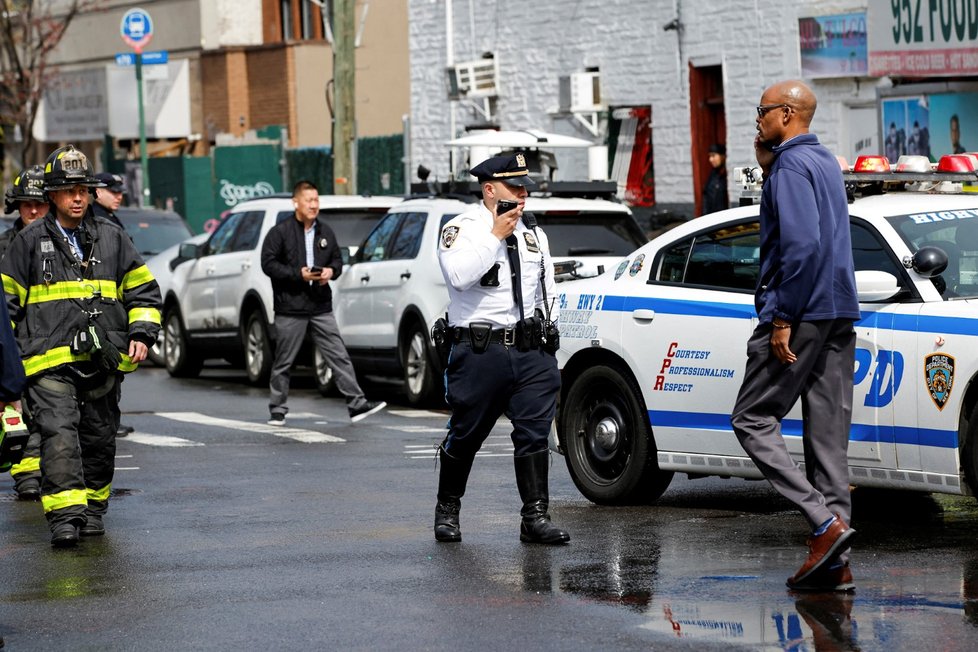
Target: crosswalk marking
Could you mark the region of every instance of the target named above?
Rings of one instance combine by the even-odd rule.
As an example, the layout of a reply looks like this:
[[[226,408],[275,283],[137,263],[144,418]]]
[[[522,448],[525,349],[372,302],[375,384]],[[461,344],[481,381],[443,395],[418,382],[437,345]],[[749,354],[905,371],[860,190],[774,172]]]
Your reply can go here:
[[[409,433],[447,433],[447,429],[442,427],[442,428],[417,425],[398,425],[394,426],[380,426],[386,429]]]
[[[246,431],[286,438],[305,443],[343,443],[344,439],[323,433],[296,428],[271,426],[252,422],[219,418],[192,412],[158,412],[156,416],[187,423]]]
[[[386,411],[391,415],[410,418],[443,418],[447,419],[449,415],[447,413],[427,410],[412,410],[408,409],[402,410],[390,409]]]
[[[491,435],[487,439],[478,453],[476,453],[476,457],[512,457],[514,447],[510,437],[501,435]],[[435,444],[404,444],[402,453],[410,459],[432,459],[438,454]]]
[[[204,446],[203,443],[172,436],[149,434],[150,433],[132,432],[125,439],[133,442],[151,446],[170,447],[181,447]]]

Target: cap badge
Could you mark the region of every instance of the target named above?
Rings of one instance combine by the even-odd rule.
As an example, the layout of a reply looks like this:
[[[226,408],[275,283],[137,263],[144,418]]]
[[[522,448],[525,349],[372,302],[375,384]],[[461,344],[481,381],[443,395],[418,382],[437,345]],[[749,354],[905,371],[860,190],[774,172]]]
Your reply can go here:
[[[516,154],[516,160],[517,166],[526,168],[526,163],[525,158],[523,154]]]

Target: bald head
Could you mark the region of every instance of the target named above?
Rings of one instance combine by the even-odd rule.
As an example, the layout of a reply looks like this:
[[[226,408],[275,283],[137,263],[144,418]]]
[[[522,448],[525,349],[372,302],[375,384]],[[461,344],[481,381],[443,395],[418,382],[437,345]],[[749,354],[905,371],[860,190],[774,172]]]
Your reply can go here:
[[[792,107],[806,129],[811,124],[817,105],[817,100],[813,91],[804,83],[798,80],[787,80],[775,84],[768,88],[764,95],[764,104],[770,92],[773,103],[783,103]]]
[[[760,142],[767,146],[775,146],[799,134],[807,133],[816,109],[817,102],[814,92],[804,83],[798,80],[788,80],[774,84],[766,89],[761,98],[756,121]]]

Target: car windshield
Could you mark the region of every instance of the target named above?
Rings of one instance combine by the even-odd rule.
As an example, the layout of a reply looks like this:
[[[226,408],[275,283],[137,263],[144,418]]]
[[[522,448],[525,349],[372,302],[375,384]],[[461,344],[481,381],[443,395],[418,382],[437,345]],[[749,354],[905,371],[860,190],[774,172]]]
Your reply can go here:
[[[625,256],[648,241],[630,215],[618,213],[580,213],[534,212],[540,226],[544,228],[548,239],[551,253],[553,257],[576,256]]]
[[[948,256],[948,266],[940,276],[932,279],[944,299],[969,298],[978,297],[978,219],[970,216],[975,210],[963,211],[950,211],[932,214],[891,216],[887,219],[913,252],[925,246],[933,246],[942,249]]]
[[[343,209],[328,209],[320,211],[320,215],[326,217],[327,222],[334,232],[340,246],[357,246],[363,241],[387,210],[386,208],[366,208],[357,210]]]
[[[119,211],[118,215],[140,254],[146,257],[155,255],[171,246],[190,238],[193,234],[184,221],[178,214],[143,211]]]

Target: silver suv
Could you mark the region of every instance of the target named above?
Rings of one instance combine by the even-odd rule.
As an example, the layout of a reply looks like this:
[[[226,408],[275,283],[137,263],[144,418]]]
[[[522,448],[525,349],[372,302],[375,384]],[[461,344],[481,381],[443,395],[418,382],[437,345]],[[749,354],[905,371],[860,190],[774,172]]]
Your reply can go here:
[[[442,370],[432,349],[429,334],[432,323],[447,312],[448,295],[437,259],[437,245],[441,228],[447,221],[468,209],[476,199],[425,197],[404,200],[379,221],[352,258],[350,266],[334,284],[334,314],[354,364],[359,374],[401,378],[408,401],[415,405],[439,401],[443,395]],[[547,234],[556,268],[569,270],[557,277],[558,282],[596,273],[619,263],[623,257],[647,241],[626,205],[604,200],[529,196],[524,210],[533,213]]]
[[[272,362],[272,348],[274,340],[272,290],[270,279],[262,272],[260,260],[262,243],[269,229],[295,212],[290,195],[278,194],[240,203],[228,214],[204,243],[184,242],[178,255],[186,260],[175,267],[164,301],[164,361],[171,376],[196,377],[206,359],[223,358],[235,364],[243,364],[250,381],[255,384],[266,383]],[[326,217],[341,246],[350,249],[356,245],[386,211],[402,200],[398,196],[346,196],[324,195],[320,197],[320,214]],[[317,352],[315,356],[318,383],[323,391],[328,387],[331,373]]]

